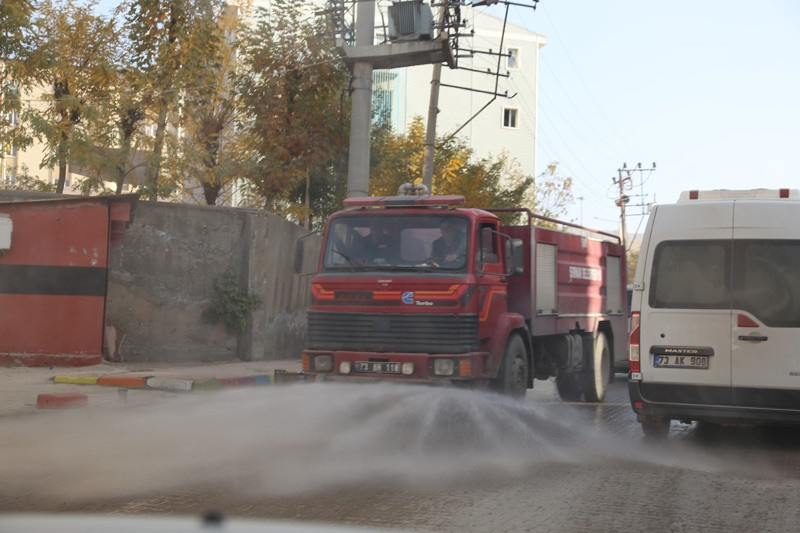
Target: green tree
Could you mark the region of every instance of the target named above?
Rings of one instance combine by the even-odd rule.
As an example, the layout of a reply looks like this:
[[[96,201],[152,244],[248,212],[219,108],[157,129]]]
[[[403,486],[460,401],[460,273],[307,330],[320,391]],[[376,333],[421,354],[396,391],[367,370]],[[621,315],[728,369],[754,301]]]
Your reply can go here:
[[[635,273],[637,266],[639,258],[640,252],[639,247],[635,249],[629,249],[627,252],[627,275],[628,283],[632,283],[635,278]]]
[[[108,98],[100,102],[99,107],[102,119],[92,131],[92,140],[95,146],[91,159],[85,161],[83,169],[86,179],[82,181],[81,188],[84,195],[96,192],[121,194],[125,183],[131,181],[138,170],[140,175],[149,161],[141,155],[152,145],[151,139],[144,131],[153,101],[152,91],[146,73],[141,70],[135,61],[130,40],[122,28],[118,33],[115,52],[111,58],[111,65]],[[116,19],[129,8],[124,4],[116,9],[114,15]],[[111,189],[107,188],[106,182],[114,183]]]
[[[299,186],[319,173],[319,168],[331,168],[331,161],[347,138],[347,132],[341,126],[346,109],[342,104],[349,76],[329,39],[324,37],[326,28],[320,20],[309,15],[313,10],[308,2],[291,3],[287,0],[277,0],[272,5],[271,17],[261,10],[257,25],[243,34],[241,56],[243,71],[238,84],[239,95],[248,119],[244,125],[251,157],[244,169],[251,195],[258,198],[263,207],[303,222],[310,215],[304,205],[297,202],[293,194]]]
[[[18,122],[19,114],[21,110],[20,88],[26,85],[30,65],[28,60],[30,50],[29,45],[32,35],[32,17],[35,6],[28,0],[1,0],[0,5],[0,161],[7,156],[12,146],[23,148],[30,140]]]
[[[236,8],[227,6],[216,16],[209,10],[197,21],[194,38],[205,40],[205,53],[202,64],[194,64],[194,84],[186,88],[182,113],[184,134],[180,140],[180,164],[176,166],[176,172],[186,174],[182,181],[187,191],[193,196],[195,182],[202,191],[203,201],[209,205],[215,205],[223,192],[236,178],[241,177],[240,170],[247,160],[247,148],[238,127],[242,120],[235,90],[237,52],[238,42],[235,38],[239,18]]]
[[[110,98],[113,66],[110,60],[116,48],[117,34],[113,19],[94,13],[95,1],[81,7],[70,0],[46,0],[39,5],[32,44],[32,56],[37,68],[30,73],[32,80],[46,88],[39,102],[35,102],[24,111],[23,120],[29,124],[34,135],[45,144],[46,151],[41,167],[58,165],[59,173],[56,192],[63,193],[68,165],[80,166],[93,157],[92,131],[104,123],[101,111],[102,104]]]
[[[181,125],[181,101],[186,89],[203,77],[198,72],[210,67],[214,44],[206,24],[219,15],[223,7],[222,0],[131,0],[125,23],[131,43],[133,63],[147,78],[146,89],[151,91],[155,128],[155,132],[152,144],[152,156],[148,166],[148,182],[142,185],[142,191],[152,201],[171,195],[179,186],[174,182],[167,184],[161,181],[165,150],[168,144],[178,147],[178,139],[168,139],[171,129],[177,132]],[[172,162],[172,176],[180,178],[180,173],[174,170],[180,166]],[[166,150],[167,155],[176,155],[176,150]]]
[[[527,204],[535,214],[556,219],[563,217],[566,213],[568,208],[574,201],[572,190],[573,181],[571,177],[562,175],[558,168],[559,162],[551,162],[546,170],[538,175],[534,181],[533,194],[527,198]]]

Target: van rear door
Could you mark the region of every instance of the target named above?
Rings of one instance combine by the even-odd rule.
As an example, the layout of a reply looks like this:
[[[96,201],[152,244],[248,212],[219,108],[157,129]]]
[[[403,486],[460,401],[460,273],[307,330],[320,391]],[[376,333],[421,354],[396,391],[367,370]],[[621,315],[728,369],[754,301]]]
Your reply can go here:
[[[734,210],[734,249],[733,276],[734,286],[732,352],[732,380],[733,404],[743,406],[800,409],[800,231],[795,222],[800,214],[800,203],[792,201],[759,202],[736,200]]]
[[[731,319],[730,264],[732,236],[733,206],[731,202],[704,202],[700,204],[659,205],[648,242],[646,268],[644,274],[645,292],[642,296],[640,323],[642,393],[647,401],[712,405],[729,405],[731,381]]]

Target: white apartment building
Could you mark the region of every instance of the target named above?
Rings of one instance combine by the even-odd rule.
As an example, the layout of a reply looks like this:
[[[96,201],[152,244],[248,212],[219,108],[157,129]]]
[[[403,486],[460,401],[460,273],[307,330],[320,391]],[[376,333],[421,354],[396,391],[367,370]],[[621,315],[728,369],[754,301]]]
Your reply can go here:
[[[500,72],[511,76],[499,78],[498,92],[516,96],[509,98],[499,96],[457,134],[474,150],[477,157],[496,156],[505,151],[518,162],[525,175],[534,175],[536,168],[536,135],[537,121],[539,49],[546,44],[546,37],[507,22],[502,51],[511,57],[500,57]],[[474,70],[442,69],[442,84],[471,88],[476,92],[441,85],[438,109],[437,136],[442,137],[450,134],[465,124],[471,117],[492,100],[492,96],[484,92],[494,92],[496,77],[482,72],[497,72],[498,56],[478,53],[469,58],[459,58],[457,65]],[[375,71],[373,79],[373,101],[389,115],[396,131],[403,133],[416,115],[427,119],[428,114],[432,65],[423,65],[401,69]],[[459,39],[460,54],[466,54],[468,50],[499,51],[503,25],[503,20],[475,9],[469,23],[475,31],[474,37]]]

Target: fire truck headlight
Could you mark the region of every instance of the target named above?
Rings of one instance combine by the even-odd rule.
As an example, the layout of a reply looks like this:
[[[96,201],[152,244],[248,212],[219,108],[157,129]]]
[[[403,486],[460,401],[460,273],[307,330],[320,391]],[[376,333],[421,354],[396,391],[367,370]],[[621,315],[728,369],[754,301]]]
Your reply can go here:
[[[442,376],[451,376],[454,374],[455,366],[453,359],[434,359],[433,370],[435,375]]]
[[[343,361],[340,363],[339,370],[340,374],[348,374],[352,371],[351,362],[349,361]]]
[[[333,367],[333,357],[329,353],[324,355],[316,355],[314,358],[314,370],[317,372],[330,372]]]
[[[401,366],[401,373],[404,375],[412,375],[414,371],[414,363],[412,362],[404,362]]]

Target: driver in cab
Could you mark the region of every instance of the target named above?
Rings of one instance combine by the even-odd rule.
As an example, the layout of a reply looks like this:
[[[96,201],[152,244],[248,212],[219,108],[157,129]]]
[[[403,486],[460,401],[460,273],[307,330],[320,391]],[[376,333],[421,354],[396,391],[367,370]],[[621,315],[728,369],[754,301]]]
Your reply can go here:
[[[466,239],[458,224],[454,221],[446,220],[440,224],[441,237],[435,240],[432,244],[432,249],[431,260],[436,264],[444,267],[457,268],[463,266],[465,258],[466,248]]]

